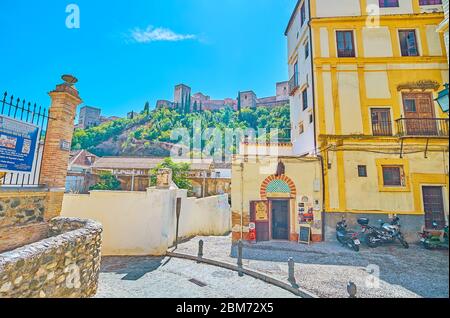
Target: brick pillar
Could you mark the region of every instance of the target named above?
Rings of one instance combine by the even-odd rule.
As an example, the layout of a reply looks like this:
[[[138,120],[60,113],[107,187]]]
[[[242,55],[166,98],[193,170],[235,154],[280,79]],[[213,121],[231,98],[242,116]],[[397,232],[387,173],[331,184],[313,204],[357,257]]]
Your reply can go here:
[[[51,98],[51,105],[49,109],[49,118],[48,125],[41,168],[39,183],[50,188],[49,205],[45,218],[47,220],[60,214],[63,194],[65,190],[65,186],[70,150],[70,145],[72,140],[77,106],[82,102],[77,91],[73,85],[77,81],[74,77],[64,76],[65,83],[56,86],[55,90],[51,91],[49,94]]]

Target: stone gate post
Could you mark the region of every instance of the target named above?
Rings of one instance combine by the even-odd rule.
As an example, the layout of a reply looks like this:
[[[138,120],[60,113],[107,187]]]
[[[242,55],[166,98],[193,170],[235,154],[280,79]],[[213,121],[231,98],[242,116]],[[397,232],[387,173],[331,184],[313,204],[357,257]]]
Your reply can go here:
[[[74,85],[77,81],[74,77],[66,75],[62,77],[65,83],[57,85],[55,89],[49,93],[51,100],[51,105],[49,109],[49,118],[43,155],[42,160],[39,183],[48,187],[50,192],[48,203],[48,210],[44,218],[48,220],[61,214],[62,201],[65,190],[65,185],[72,138],[74,129],[74,122],[77,107],[82,101]]]

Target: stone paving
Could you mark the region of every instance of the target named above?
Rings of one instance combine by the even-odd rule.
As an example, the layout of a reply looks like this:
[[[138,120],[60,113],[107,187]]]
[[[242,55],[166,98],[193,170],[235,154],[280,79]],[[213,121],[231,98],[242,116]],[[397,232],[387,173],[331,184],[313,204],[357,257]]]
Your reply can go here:
[[[449,298],[449,262],[448,251],[428,251],[417,245],[413,245],[408,249],[404,249],[398,244],[386,245],[373,250],[363,246],[359,253],[349,250],[336,242],[318,243],[311,245],[302,245],[290,242],[267,242],[254,245],[245,244],[243,255],[245,266],[271,275],[286,281],[288,272],[287,261],[289,257],[293,257],[296,263],[296,279],[301,287],[321,297],[348,297],[346,286],[349,281],[353,281],[358,287],[358,296],[366,298],[415,298],[419,297],[434,298]],[[231,237],[197,237],[179,245],[176,252],[196,255],[200,238],[204,241],[204,257],[233,263],[237,262],[237,246],[231,246]],[[380,274],[379,286],[370,285],[372,275],[368,274],[369,265],[379,266]]]
[[[151,257],[103,257],[102,262],[98,292],[95,298],[298,298],[287,291],[247,276],[241,277],[235,272],[216,267],[179,259]],[[198,281],[190,282],[191,278]],[[206,285],[202,287],[197,284]]]

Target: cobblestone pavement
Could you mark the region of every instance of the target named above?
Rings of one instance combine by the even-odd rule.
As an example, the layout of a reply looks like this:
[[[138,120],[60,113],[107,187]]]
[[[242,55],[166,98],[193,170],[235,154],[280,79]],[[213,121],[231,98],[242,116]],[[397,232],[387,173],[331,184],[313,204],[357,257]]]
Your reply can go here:
[[[187,260],[151,257],[103,257],[102,262],[98,292],[95,298],[292,298],[297,297],[287,291],[247,276],[241,277],[235,272],[216,267],[200,264]],[[206,286],[202,287],[190,281],[195,278],[200,284],[204,283]]]
[[[296,279],[301,287],[321,297],[348,297],[346,290],[347,282],[352,281],[358,286],[358,297],[369,298],[393,297],[412,298],[422,297],[431,298],[449,298],[449,256],[448,251],[428,251],[417,245],[413,245],[407,250],[396,244],[386,245],[372,250],[364,246],[358,254],[334,242],[318,243],[309,246],[288,242],[266,242],[255,245],[246,244],[243,251],[244,261],[244,266],[269,274],[283,280],[287,279],[287,261],[289,257],[293,257],[296,263]],[[204,257],[219,260],[236,263],[237,250],[236,246],[231,246],[231,237],[196,237],[180,245],[176,252],[196,255],[200,238],[204,241]],[[368,265],[375,265],[379,267],[380,273],[379,288],[370,288],[370,284],[366,287],[366,282],[371,282],[368,270]]]

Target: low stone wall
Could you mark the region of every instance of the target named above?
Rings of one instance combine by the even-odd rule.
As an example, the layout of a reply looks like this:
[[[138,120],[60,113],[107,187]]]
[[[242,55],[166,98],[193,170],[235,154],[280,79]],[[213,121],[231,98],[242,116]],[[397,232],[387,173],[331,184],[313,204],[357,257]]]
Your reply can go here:
[[[61,206],[64,193],[60,192],[51,191],[45,188],[27,189],[20,190],[11,188],[0,188],[0,253],[12,250],[43,239],[47,237],[48,227],[48,221],[53,218],[60,215]]]
[[[22,247],[6,253],[0,254],[0,298],[59,298],[66,297],[79,298],[90,297],[96,295],[101,256],[101,240],[102,226],[98,223],[93,221],[74,218],[56,218],[49,221],[48,238]]]
[[[175,242],[176,230],[176,204],[177,198],[182,198],[179,228],[179,237],[188,237],[198,235],[222,235],[231,231],[231,222],[230,208],[227,195],[218,196],[199,199],[187,197],[187,190],[169,189],[158,189],[150,188],[145,192],[103,191],[91,191],[89,195],[83,195],[65,194],[63,203],[62,216],[73,217],[95,220],[101,223],[104,229],[102,247],[102,256],[121,256],[164,255],[169,247]]]

